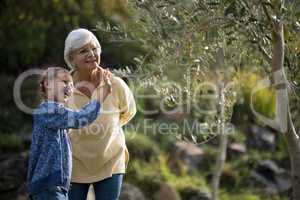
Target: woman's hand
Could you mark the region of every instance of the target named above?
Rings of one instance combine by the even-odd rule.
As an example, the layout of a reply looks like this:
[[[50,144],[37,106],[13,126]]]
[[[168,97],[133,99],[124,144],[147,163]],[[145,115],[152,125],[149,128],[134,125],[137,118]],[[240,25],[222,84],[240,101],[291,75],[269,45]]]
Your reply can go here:
[[[92,71],[91,76],[91,83],[96,87],[103,81],[101,80],[105,80],[104,75],[105,74],[111,78],[112,74],[108,69],[104,69],[99,66],[97,68]]]

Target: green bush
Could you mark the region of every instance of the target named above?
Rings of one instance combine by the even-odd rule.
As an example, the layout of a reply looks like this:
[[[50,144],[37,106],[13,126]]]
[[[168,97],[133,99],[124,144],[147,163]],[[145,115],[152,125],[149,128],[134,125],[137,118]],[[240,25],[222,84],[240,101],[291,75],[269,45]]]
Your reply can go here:
[[[163,180],[175,188],[180,194],[183,200],[184,199],[188,199],[192,196],[196,194],[198,194],[204,191],[205,192],[209,191],[207,184],[204,177],[203,177],[199,174],[182,174],[179,176],[171,172],[169,167],[167,164],[167,158],[164,156],[160,156],[160,169]]]
[[[156,161],[149,162],[145,162],[141,160],[136,159],[132,159],[129,163],[126,176],[125,175],[125,180],[137,186],[145,193],[147,197],[152,197],[155,192],[159,190],[162,180],[159,167],[159,163]]]
[[[255,192],[248,190],[240,191],[237,193],[233,193],[223,190],[220,193],[220,200],[283,200],[277,195],[269,195],[263,194],[260,192]]]
[[[158,191],[162,183],[166,183],[175,188],[180,194],[183,199],[187,199],[192,196],[201,192],[202,191],[208,191],[208,187],[206,182],[204,178],[199,174],[183,174],[179,176],[171,172],[169,167],[167,164],[167,158],[164,154],[160,155],[158,160],[152,160],[151,162],[147,162],[139,159],[134,159],[130,161],[127,171],[126,180],[127,181],[140,187],[145,194],[151,199],[153,198],[153,194]]]
[[[153,160],[157,160],[160,152],[159,148],[156,143],[147,136],[136,132],[127,132],[126,135],[126,141],[128,150],[131,158],[146,161],[148,162]]]
[[[220,200],[260,200],[262,199],[258,196],[254,194],[252,194],[249,192],[247,192],[239,194],[235,194],[222,192],[220,196]]]
[[[244,104],[245,106],[249,106],[251,105],[251,96],[253,92],[252,100],[253,108],[259,113],[267,117],[274,117],[275,113],[275,105],[276,101],[275,96],[275,92],[274,88],[266,88],[259,90],[255,93],[254,92],[255,87],[257,87],[259,82],[264,78],[261,76],[252,72],[242,72],[238,74],[237,78],[239,83],[241,87],[241,93],[245,100]],[[250,111],[250,107],[246,108]]]

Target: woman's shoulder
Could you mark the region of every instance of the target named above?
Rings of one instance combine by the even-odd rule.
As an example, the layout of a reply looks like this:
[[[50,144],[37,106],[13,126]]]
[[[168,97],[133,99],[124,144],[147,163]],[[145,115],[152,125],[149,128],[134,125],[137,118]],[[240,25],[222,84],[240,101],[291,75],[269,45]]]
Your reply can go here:
[[[112,83],[113,87],[122,88],[124,87],[128,87],[125,81],[121,78],[117,76],[113,75],[112,78]]]

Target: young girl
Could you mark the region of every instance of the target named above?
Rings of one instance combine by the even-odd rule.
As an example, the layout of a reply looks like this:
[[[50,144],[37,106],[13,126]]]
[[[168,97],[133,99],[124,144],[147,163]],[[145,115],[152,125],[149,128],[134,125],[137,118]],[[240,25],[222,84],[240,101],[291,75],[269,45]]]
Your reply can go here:
[[[100,95],[97,94],[97,99],[92,100],[88,103],[80,110],[76,111],[67,108],[63,105],[70,95],[72,91],[72,78],[66,69],[57,67],[49,67],[41,77],[40,87],[44,95],[44,101],[35,110],[33,114],[34,121],[32,137],[32,142],[29,157],[28,180],[28,188],[31,200],[64,200],[68,199],[68,192],[70,184],[72,164],[71,145],[67,134],[69,128],[80,128],[94,121],[100,113],[100,106],[106,98],[111,92],[110,78],[111,74],[105,70],[103,77],[105,81],[106,92]]]

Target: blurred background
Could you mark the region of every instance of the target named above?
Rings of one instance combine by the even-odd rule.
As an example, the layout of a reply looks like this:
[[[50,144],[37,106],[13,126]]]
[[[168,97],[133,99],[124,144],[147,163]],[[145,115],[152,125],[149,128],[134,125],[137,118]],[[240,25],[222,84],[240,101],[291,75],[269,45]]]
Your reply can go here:
[[[275,90],[271,86],[255,93],[251,102],[252,92],[258,82],[269,76],[271,69],[261,50],[272,52],[272,34],[264,16],[258,15],[262,11],[256,1],[218,1],[166,0],[162,1],[148,0],[129,1],[125,0],[66,0],[32,1],[1,0],[0,5],[0,43],[1,47],[0,62],[0,103],[0,200],[26,199],[26,176],[32,126],[32,116],[21,111],[14,101],[14,83],[19,76],[28,69],[44,67],[53,64],[66,67],[63,59],[64,41],[69,31],[79,27],[90,29],[98,38],[102,47],[101,64],[123,78],[132,88],[137,102],[138,112],[130,124],[124,127],[130,156],[130,160],[122,191],[121,200],[212,200],[213,181],[219,172],[219,200],[267,200],[290,199],[292,186],[289,155],[283,135],[274,129],[266,126],[253,115],[252,103],[258,113],[271,118],[275,116]],[[299,34],[300,4],[290,0],[286,8],[290,11],[285,28],[286,46],[285,64],[289,80],[294,84],[291,94],[291,109],[296,128],[299,130],[299,85],[300,39]],[[24,80],[21,89],[21,98],[25,105],[34,108],[39,102],[36,77],[32,76]],[[219,137],[219,124],[228,127],[226,138]],[[219,168],[218,161],[222,153],[227,155],[225,164]],[[140,97],[142,95],[151,95],[156,98]],[[207,98],[201,95],[213,95],[215,98]],[[199,111],[199,107],[206,112]]]

